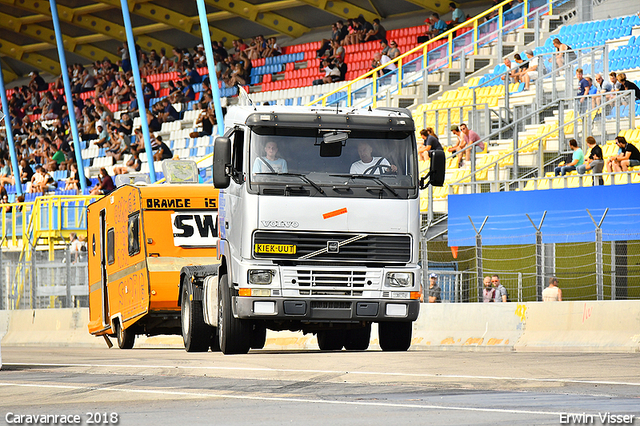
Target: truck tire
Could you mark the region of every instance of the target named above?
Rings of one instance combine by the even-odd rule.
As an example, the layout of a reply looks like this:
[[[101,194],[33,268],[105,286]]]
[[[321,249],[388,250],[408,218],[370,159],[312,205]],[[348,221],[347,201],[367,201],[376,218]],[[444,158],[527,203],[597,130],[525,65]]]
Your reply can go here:
[[[266,342],[266,326],[259,324],[254,324],[252,336],[251,341],[251,349],[263,349]]]
[[[134,345],[136,335],[129,329],[124,329],[118,320],[115,323],[117,341],[119,349],[132,349]]]
[[[204,321],[203,314],[202,302],[190,298],[188,287],[190,283],[183,283],[182,289],[181,306],[181,321],[183,341],[187,352],[204,352],[208,351],[210,343],[211,329]]]
[[[220,352],[220,346],[217,328],[215,327],[211,327],[212,331],[210,339],[210,348],[212,352]]]
[[[407,351],[411,345],[412,333],[412,322],[381,322],[378,324],[379,332],[379,342],[380,346],[383,351]]]
[[[233,316],[231,292],[228,283],[227,275],[222,275],[219,282],[218,328],[219,341],[221,350],[225,355],[232,354],[245,354],[250,350],[253,331],[250,321],[238,319]]]
[[[345,343],[345,337],[346,335],[345,330],[340,329],[338,330],[322,330],[318,331],[317,335],[317,339],[320,350],[325,351],[337,351],[342,349]]]
[[[346,337],[344,346],[346,350],[357,350],[361,351],[365,350],[369,347],[371,331],[371,324],[368,324],[364,327],[355,329],[351,329],[346,331]]]

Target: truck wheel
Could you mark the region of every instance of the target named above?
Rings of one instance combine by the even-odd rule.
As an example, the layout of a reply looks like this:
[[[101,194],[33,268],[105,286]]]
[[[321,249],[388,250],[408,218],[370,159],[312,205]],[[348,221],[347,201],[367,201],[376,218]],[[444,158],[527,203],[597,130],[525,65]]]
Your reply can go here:
[[[251,341],[251,349],[262,349],[266,342],[266,326],[259,324],[254,324],[252,336]]]
[[[404,351],[408,350],[411,344],[412,332],[412,322],[381,322],[378,324],[379,332],[379,344],[383,351]]]
[[[235,318],[233,314],[231,305],[232,301],[230,289],[227,283],[228,281],[227,274],[220,277],[219,286],[218,325],[218,331],[220,347],[221,351],[225,354],[245,354],[250,350],[253,331],[250,322]]]
[[[364,327],[355,329],[351,329],[346,331],[346,338],[344,346],[346,350],[365,350],[369,347],[371,331],[371,324],[368,324]]]
[[[210,339],[210,348],[212,352],[220,352],[220,346],[218,334],[218,329],[215,327],[211,327],[212,331]]]
[[[317,334],[317,339],[320,350],[325,351],[332,351],[341,350],[345,343],[345,330],[320,330]]]
[[[203,310],[201,301],[192,300],[189,295],[188,287],[189,283],[183,283],[182,289],[181,306],[181,321],[183,341],[187,352],[205,352],[209,349],[211,329],[204,321],[203,316]]]
[[[136,335],[129,329],[124,329],[118,320],[115,324],[118,347],[121,349],[132,349],[134,345]]]

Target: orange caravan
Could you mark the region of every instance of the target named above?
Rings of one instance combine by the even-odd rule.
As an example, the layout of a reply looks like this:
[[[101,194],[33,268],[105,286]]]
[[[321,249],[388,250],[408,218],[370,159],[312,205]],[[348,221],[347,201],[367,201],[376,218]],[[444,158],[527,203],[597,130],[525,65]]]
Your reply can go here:
[[[197,184],[197,177],[194,183],[171,183],[159,185],[124,185],[88,206],[89,302],[89,333],[98,336],[103,335],[111,347],[108,336],[117,337],[118,346],[123,349],[132,349],[136,335],[181,334],[179,295],[181,267],[191,265],[203,265],[216,263],[218,191],[209,185]]]

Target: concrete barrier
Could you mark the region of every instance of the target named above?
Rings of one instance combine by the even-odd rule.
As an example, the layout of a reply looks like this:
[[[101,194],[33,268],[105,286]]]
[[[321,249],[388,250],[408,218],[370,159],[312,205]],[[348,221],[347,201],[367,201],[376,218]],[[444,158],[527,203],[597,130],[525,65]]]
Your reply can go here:
[[[591,301],[546,303],[538,302],[491,304],[423,304],[418,320],[414,324],[412,350],[569,351],[592,351],[640,352],[640,301]],[[0,338],[6,333],[1,341],[3,345],[36,346],[81,346],[106,347],[104,339],[88,334],[88,308],[67,309],[0,311]],[[268,332],[265,349],[272,350],[298,349],[318,350],[317,340],[315,336],[298,332]],[[137,336],[135,348],[157,347],[183,348],[182,336]],[[372,328],[371,349],[379,349],[377,329],[375,323]]]
[[[412,349],[462,350],[489,350],[511,351],[523,332],[525,304],[509,303],[486,304],[482,303],[462,304],[442,303],[438,304],[422,304],[418,320],[414,323]]]
[[[552,347],[554,351],[623,352],[640,352],[640,301],[586,301],[578,302],[526,303],[526,323],[524,332],[513,348],[517,351],[524,351],[547,350]]]

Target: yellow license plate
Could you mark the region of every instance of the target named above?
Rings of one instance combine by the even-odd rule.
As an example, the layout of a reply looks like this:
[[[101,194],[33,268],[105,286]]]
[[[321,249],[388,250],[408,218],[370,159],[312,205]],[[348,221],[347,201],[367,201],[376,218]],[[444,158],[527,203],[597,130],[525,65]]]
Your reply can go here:
[[[255,253],[281,254],[296,254],[296,245],[272,244],[255,244]]]

